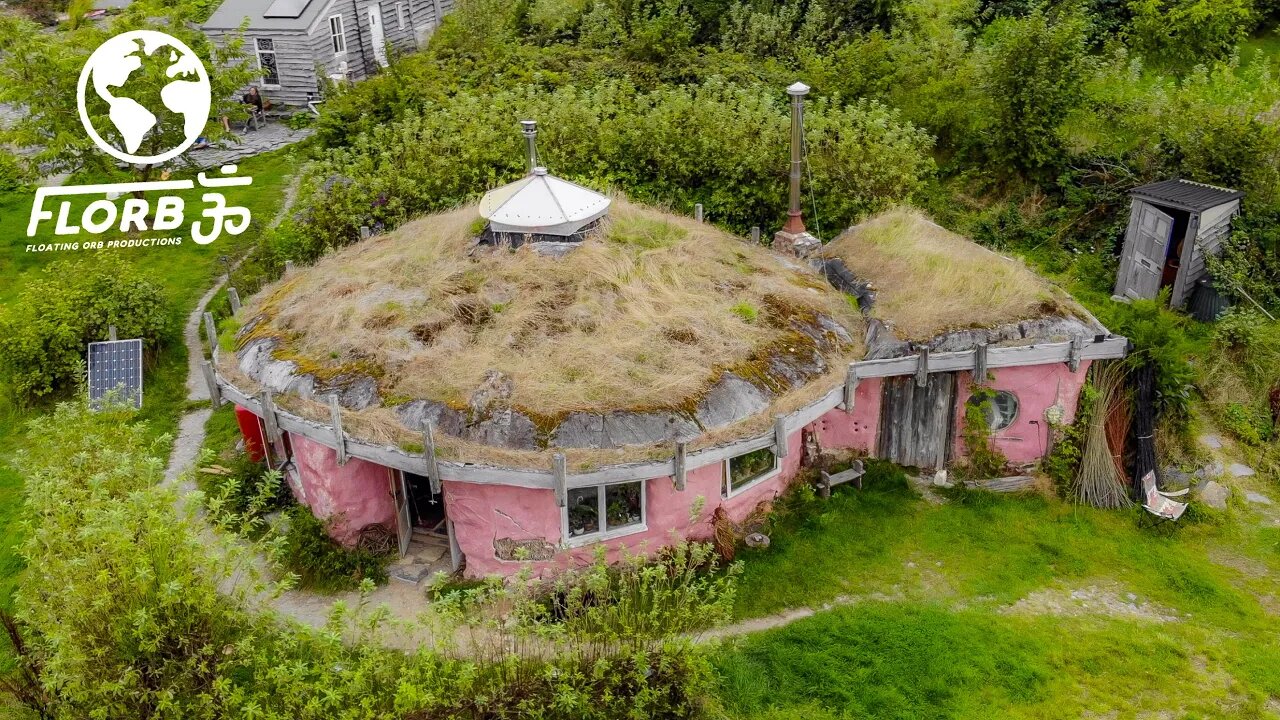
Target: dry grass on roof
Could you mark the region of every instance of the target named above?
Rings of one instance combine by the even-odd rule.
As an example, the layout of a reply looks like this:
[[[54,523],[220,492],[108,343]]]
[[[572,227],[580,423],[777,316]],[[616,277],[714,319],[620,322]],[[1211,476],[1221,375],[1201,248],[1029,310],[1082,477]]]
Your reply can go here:
[[[916,209],[901,208],[882,213],[848,230],[824,248],[826,256],[842,258],[855,275],[872,283],[877,296],[871,315],[888,323],[903,340],[924,340],[952,330],[985,327],[1055,314],[1079,316],[1075,301],[1019,262],[1002,256],[938,225]]]
[[[721,369],[748,363],[765,348],[795,340],[790,319],[824,313],[846,326],[859,343],[863,335],[861,321],[842,296],[815,273],[787,267],[779,257],[708,225],[617,199],[601,232],[561,259],[541,256],[526,247],[514,252],[480,248],[468,256],[477,227],[474,206],[427,217],[327,257],[258,295],[246,309],[244,318],[265,312],[268,321],[253,334],[280,336],[291,359],[299,360],[301,372],[322,372],[355,364],[378,369],[384,400],[432,399],[465,406],[489,370],[499,370],[512,380],[511,404],[549,417],[565,411],[681,407],[716,380]],[[835,362],[862,355],[861,346],[847,348]]]

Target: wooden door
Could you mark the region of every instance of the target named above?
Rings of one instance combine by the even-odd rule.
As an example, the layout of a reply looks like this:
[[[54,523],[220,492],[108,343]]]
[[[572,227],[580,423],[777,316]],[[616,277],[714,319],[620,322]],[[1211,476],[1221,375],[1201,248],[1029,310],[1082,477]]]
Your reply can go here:
[[[398,470],[389,470],[392,497],[396,510],[396,529],[400,556],[404,556],[408,549],[412,536],[412,524],[410,512],[409,493],[404,473]]]
[[[951,455],[952,426],[955,414],[955,373],[931,373],[924,387],[917,386],[915,376],[903,376],[886,378],[883,383],[880,426],[878,440],[878,456],[901,465],[927,469],[938,469],[945,466]]]
[[[1161,287],[1161,279],[1166,259],[1174,221],[1172,216],[1145,202],[1135,203],[1137,215],[1132,234],[1127,243],[1128,258],[1121,262],[1126,271],[1124,295],[1136,299],[1148,299],[1156,297]]]

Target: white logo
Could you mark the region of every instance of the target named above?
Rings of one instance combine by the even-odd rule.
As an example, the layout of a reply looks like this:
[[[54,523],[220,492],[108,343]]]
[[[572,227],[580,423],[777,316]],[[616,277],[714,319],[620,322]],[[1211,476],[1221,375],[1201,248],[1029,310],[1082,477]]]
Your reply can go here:
[[[79,115],[90,137],[103,151],[125,162],[144,164],[162,163],[182,153],[201,135],[209,116],[211,97],[209,78],[201,61],[185,43],[165,33],[149,30],[135,30],[112,37],[97,48],[86,63],[79,77],[77,91]],[[136,154],[143,141],[162,121],[154,111],[160,108],[148,108],[130,95],[130,77],[144,66],[144,59],[166,48],[168,52],[168,66],[164,71],[165,77],[174,79],[160,88],[160,99],[166,109],[183,117],[184,141],[175,147],[162,149],[155,155]],[[123,149],[107,142],[95,127],[86,110],[86,90],[91,83],[93,91],[110,106],[108,117],[123,140]]]

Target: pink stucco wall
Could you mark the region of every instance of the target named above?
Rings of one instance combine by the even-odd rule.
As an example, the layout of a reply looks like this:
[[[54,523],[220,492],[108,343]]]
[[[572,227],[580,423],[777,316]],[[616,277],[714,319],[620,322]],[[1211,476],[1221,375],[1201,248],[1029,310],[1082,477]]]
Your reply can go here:
[[[882,380],[878,378],[860,380],[855,393],[854,413],[847,413],[841,409],[834,409],[823,415],[812,427],[816,430],[822,448],[852,449],[872,454],[875,450],[878,433],[882,393]]]
[[[339,541],[349,545],[354,543],[361,528],[371,523],[380,523],[395,529],[395,505],[390,493],[389,468],[352,457],[345,465],[339,466],[334,450],[301,436],[291,435],[294,462],[298,472],[297,483],[293,488],[298,500],[309,507],[318,518],[334,518],[331,534]]]
[[[1045,411],[1058,402],[1063,408],[1063,421],[1068,424],[1074,419],[1080,391],[1086,379],[1089,362],[1083,362],[1074,374],[1065,363],[995,369],[991,371],[993,378],[988,384],[992,389],[1011,391],[1019,399],[1019,411],[1013,423],[993,436],[993,445],[1015,464],[1031,463],[1043,457],[1047,452],[1049,426]],[[954,457],[964,457],[964,442],[958,429],[962,427],[966,403],[972,391],[973,380],[970,372],[960,372],[958,377]]]

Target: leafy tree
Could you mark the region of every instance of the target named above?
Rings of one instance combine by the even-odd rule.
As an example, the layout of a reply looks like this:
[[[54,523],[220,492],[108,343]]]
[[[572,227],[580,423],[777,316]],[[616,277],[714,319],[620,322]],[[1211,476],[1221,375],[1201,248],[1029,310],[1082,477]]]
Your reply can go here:
[[[1088,21],[1081,12],[1067,9],[1052,15],[1038,8],[1022,18],[1000,20],[992,25],[993,40],[987,50],[986,86],[995,108],[991,154],[1025,170],[1034,171],[1053,167],[1062,161],[1059,127],[1070,111],[1084,101],[1083,83],[1093,65],[1087,52]]]
[[[44,277],[27,284],[16,302],[0,316],[0,372],[20,400],[28,402],[70,389],[80,381],[87,343],[106,339],[109,327],[115,324],[121,337],[143,337],[145,349],[154,350],[169,330],[169,314],[161,287],[129,265],[110,255],[51,263],[44,271]]]
[[[1202,61],[1226,58],[1254,25],[1253,6],[1251,0],[1131,0],[1130,6],[1133,16],[1130,34],[1133,45],[1140,51],[1177,66],[1188,66]]]
[[[211,117],[204,134],[212,141],[224,136],[219,116],[244,114],[236,94],[259,72],[244,61],[239,37],[222,47],[214,44],[193,24],[188,6],[163,7],[149,2],[137,2],[108,24],[88,23],[57,33],[40,32],[34,24],[15,16],[0,14],[0,45],[6,49],[0,57],[0,100],[21,110],[17,121],[0,132],[0,142],[34,150],[25,160],[42,173],[88,171],[107,174],[116,166],[116,159],[100,151],[85,132],[77,108],[77,82],[82,68],[92,52],[109,37],[128,30],[154,29],[171,35],[188,45],[203,62],[209,74],[212,98]],[[128,92],[156,114],[158,122],[135,154],[152,155],[180,144],[185,134],[180,115],[168,112],[159,98],[160,89],[173,80],[164,73],[167,55],[161,52],[144,60],[144,66],[131,75]],[[87,97],[86,107],[95,127],[110,143],[116,131],[107,114],[107,104],[96,97]],[[135,180],[148,181],[160,170],[151,163],[132,167]],[[168,164],[180,164],[181,155]]]

